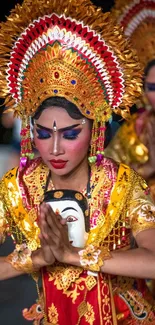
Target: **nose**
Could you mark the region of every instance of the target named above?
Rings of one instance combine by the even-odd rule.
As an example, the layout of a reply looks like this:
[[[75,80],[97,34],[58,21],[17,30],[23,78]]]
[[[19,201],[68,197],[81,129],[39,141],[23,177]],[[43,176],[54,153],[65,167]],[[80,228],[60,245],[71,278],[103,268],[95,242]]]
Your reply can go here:
[[[60,139],[58,134],[56,133],[53,134],[53,139],[51,140],[53,140],[51,152],[52,155],[57,156],[64,153],[63,152],[63,151],[61,147],[61,139]]]

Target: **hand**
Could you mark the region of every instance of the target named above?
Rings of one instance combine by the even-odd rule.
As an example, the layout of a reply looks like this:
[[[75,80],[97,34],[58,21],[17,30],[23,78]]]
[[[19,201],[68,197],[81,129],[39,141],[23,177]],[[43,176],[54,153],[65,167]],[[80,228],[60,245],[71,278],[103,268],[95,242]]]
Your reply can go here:
[[[44,203],[43,203],[40,208],[40,218],[39,223],[41,232],[40,235],[41,242],[46,246],[47,244],[47,251],[50,247],[50,249],[54,256],[56,260],[60,261],[58,262],[68,263],[70,259],[71,254],[74,252],[74,249],[70,243],[68,237],[68,229],[66,223],[66,221],[62,219],[59,215],[55,214],[52,209],[48,204]]]
[[[37,250],[32,253],[32,260],[33,264],[36,269],[39,269],[45,266],[54,264],[55,260],[55,258],[50,248],[42,238],[41,240],[41,248]]]

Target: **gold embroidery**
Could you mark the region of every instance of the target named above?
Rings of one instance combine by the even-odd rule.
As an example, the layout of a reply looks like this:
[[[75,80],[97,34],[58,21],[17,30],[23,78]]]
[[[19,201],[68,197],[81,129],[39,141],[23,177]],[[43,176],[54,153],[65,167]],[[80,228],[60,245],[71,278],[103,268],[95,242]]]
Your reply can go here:
[[[142,297],[141,293],[135,290],[131,289],[130,291],[124,292],[120,295],[127,304],[131,307],[133,316],[135,316],[137,317],[143,314],[145,315],[144,318],[146,318],[149,313],[152,309],[153,308],[151,304],[150,304]]]
[[[110,252],[109,251],[107,247],[102,247],[100,250],[99,248],[92,245],[89,245],[84,248],[84,249],[79,251],[78,253],[80,257],[80,264],[84,267],[82,268],[87,269],[93,271],[100,271],[101,266],[104,264],[104,260],[110,258],[111,258]]]
[[[56,266],[54,267],[47,267],[47,270],[49,274],[49,281],[54,281],[54,284],[58,290],[62,290],[65,295],[66,293],[66,296],[71,298],[74,304],[76,300],[80,293],[79,291],[83,291],[86,285],[87,290],[91,290],[97,283],[96,278],[93,276],[80,277],[80,274],[84,271],[80,268],[79,268],[71,266],[64,268],[66,267],[60,266]],[[73,287],[72,288],[71,284],[74,283]]]
[[[107,276],[103,274],[100,275],[102,279],[101,282],[102,287],[101,291],[101,295],[102,313],[103,324],[108,325],[113,325],[112,316],[112,312],[111,307],[112,309],[110,298],[110,291],[109,282]]]
[[[10,215],[11,216],[7,216],[8,221],[10,228],[10,232],[15,232],[18,238],[16,239],[22,244],[22,236],[17,233],[21,232],[27,240],[28,246],[31,250],[36,250],[40,245],[40,241],[38,237],[40,231],[37,224],[36,219],[37,217],[36,210],[33,206],[29,211],[23,204],[23,199],[20,193],[19,188],[17,184],[17,177],[20,178],[20,173],[17,168],[14,168],[6,174],[2,180],[2,186],[1,191],[5,199],[5,203],[9,211]],[[36,171],[34,170],[28,175],[28,171],[25,172],[25,181],[29,184],[31,178],[31,185],[28,189],[28,193],[33,188],[33,184],[32,184],[35,179],[34,175],[39,173],[39,168],[42,169],[42,164],[40,164]],[[40,202],[39,198],[41,193],[43,190],[41,186],[43,184],[40,182],[37,184],[38,188],[38,192],[35,186],[35,194],[33,198],[35,202]],[[45,174],[47,174],[47,170],[43,169],[41,173],[42,178],[44,173],[44,181],[46,180]],[[12,228],[13,222],[15,225],[13,230]],[[28,176],[30,178],[28,182],[28,180]],[[19,176],[18,173],[19,172]],[[21,238],[21,242],[20,241]]]
[[[143,184],[137,184],[137,185],[133,194],[132,200],[131,200],[129,212],[131,221],[131,228],[134,236],[136,236],[139,232],[144,230],[149,229],[155,228],[155,207],[152,201],[150,196],[145,193],[143,189]]]
[[[32,222],[36,221],[37,217],[36,211],[33,207],[28,213],[30,221]]]
[[[38,165],[38,166],[33,167],[33,163],[23,176],[23,182],[28,190],[29,196],[31,200],[32,197],[33,201],[33,204],[30,202],[31,205],[38,205],[42,202],[43,196],[43,189],[45,185],[47,177],[49,170],[47,166],[42,163],[42,160]]]
[[[118,276],[112,280],[112,282],[115,293],[118,292],[116,293],[124,292],[129,290],[133,287],[135,279],[127,277]]]
[[[126,208],[127,200],[130,201],[130,197],[135,183],[136,177],[134,171],[133,171],[128,167],[126,165],[120,164],[116,183],[115,183],[108,206],[105,217],[103,217],[100,223],[100,219],[98,222],[97,227],[96,227],[90,231],[89,236],[87,242],[87,246],[91,243],[96,246],[98,246],[102,244],[106,238],[111,232],[114,227],[122,214],[122,217],[125,217],[126,213]],[[104,186],[103,183],[102,186]]]
[[[86,278],[84,277],[80,277],[80,278],[75,280],[73,289],[72,290],[68,290],[65,292],[66,296],[71,298],[73,303],[75,303],[75,302],[77,298],[80,294],[79,290],[80,291],[83,291],[85,288],[86,285],[87,291],[92,290],[92,289],[97,283],[96,278],[92,276],[87,276]]]
[[[84,316],[88,309],[87,304],[87,302],[86,301],[82,301],[78,307],[78,312],[80,319],[83,315]]]
[[[80,283],[83,282],[83,279],[79,278],[80,279],[76,280],[75,287],[74,285],[73,289],[69,290],[69,289],[65,292],[66,296],[71,298],[72,300],[73,305],[75,303],[77,298],[80,294],[79,290],[80,291],[83,291],[85,288],[86,287],[82,284],[81,286]]]
[[[54,305],[53,302],[52,304],[48,309],[48,314],[49,320],[51,325],[58,325],[58,314],[57,309]]]
[[[93,308],[93,306],[89,303],[87,301],[87,310],[85,314],[84,315],[85,319],[88,324],[93,325],[93,324],[95,320],[95,314]]]
[[[7,212],[5,208],[4,207],[3,197],[0,194],[0,244],[4,243],[5,239],[5,235],[8,227],[7,219],[6,218],[6,214]],[[0,185],[0,193],[1,191],[1,183]]]
[[[22,271],[26,273],[34,273],[39,270],[34,268],[31,256],[31,252],[25,243],[24,243],[20,245],[17,244],[16,247],[16,249],[9,255],[5,258],[5,261],[11,264],[13,268],[14,268],[19,271]]]
[[[56,286],[58,290],[63,290],[64,293],[68,290],[71,284],[71,283],[75,282],[75,280],[79,278],[80,274],[83,272],[82,268],[77,268],[72,266],[66,267],[60,266],[57,266],[53,267],[48,267],[47,270],[49,273],[49,281],[54,281],[54,283]]]
[[[86,288],[87,286],[88,291],[92,290],[92,289],[97,283],[96,278],[93,276],[87,276],[85,280]]]

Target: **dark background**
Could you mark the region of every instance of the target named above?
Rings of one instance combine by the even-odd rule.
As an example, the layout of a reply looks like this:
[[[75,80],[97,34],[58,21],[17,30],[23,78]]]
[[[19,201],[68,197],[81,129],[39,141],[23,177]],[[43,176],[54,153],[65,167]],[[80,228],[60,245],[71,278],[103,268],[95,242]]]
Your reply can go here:
[[[3,9],[1,5],[0,14],[0,18],[1,22],[2,20],[4,21],[6,16],[9,15],[10,9],[12,9],[17,3],[21,3],[20,4],[24,1],[20,0],[7,0],[3,1]],[[110,10],[114,3],[114,0],[92,0],[92,2],[98,6],[102,7],[105,12]],[[58,0],[57,0],[58,2],[60,1]]]
[[[7,0],[3,1],[3,9],[1,5],[0,14],[0,21],[5,21],[7,16],[9,15],[10,11],[17,3],[22,4],[23,1],[21,0]],[[0,111],[0,144],[9,144],[11,140],[12,136],[12,129],[6,129],[2,126],[1,121],[1,117],[3,108],[1,106]],[[102,7],[103,11],[103,12],[110,11],[111,8],[114,4],[114,0],[92,0],[93,3],[98,6]],[[1,105],[1,100],[0,103]],[[58,1],[60,0],[56,0]]]

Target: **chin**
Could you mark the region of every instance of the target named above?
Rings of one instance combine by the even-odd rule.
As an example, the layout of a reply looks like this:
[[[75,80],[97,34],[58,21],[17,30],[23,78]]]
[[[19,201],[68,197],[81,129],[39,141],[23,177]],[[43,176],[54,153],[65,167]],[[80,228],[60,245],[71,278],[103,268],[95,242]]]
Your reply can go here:
[[[49,167],[52,173],[59,176],[66,176],[72,172],[69,170],[67,169],[69,168],[57,169],[54,168],[50,165]]]

